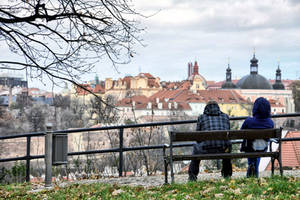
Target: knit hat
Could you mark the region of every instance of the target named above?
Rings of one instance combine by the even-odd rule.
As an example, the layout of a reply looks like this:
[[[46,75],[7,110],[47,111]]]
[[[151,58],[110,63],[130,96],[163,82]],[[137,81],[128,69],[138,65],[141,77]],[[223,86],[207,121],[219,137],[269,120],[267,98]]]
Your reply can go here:
[[[207,103],[207,105],[214,104],[218,105],[218,103],[217,102],[213,100],[209,100]]]

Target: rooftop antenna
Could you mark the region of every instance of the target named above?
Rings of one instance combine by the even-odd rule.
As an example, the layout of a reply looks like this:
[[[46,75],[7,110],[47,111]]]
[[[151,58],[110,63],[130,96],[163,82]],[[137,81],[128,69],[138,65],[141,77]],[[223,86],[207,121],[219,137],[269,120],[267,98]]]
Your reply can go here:
[[[139,73],[141,73],[141,66],[139,66]]]

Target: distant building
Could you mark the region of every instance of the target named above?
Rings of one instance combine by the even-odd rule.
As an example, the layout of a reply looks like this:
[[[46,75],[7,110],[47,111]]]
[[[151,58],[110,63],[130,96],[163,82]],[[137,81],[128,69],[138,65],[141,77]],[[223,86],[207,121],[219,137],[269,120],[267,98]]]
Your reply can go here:
[[[165,119],[172,118],[180,118],[186,116],[195,117],[204,112],[204,108],[209,100],[213,100],[217,101],[222,111],[231,115],[232,116],[242,116],[249,115],[249,109],[251,105],[237,93],[231,90],[223,91],[216,92],[211,90],[198,90],[197,93],[187,90],[179,89],[177,90],[162,90],[158,92],[150,97],[142,96],[136,96],[125,98],[118,102],[117,106],[123,113],[128,119],[137,118],[148,116],[160,117]]]
[[[273,89],[272,85],[269,82],[265,77],[259,74],[258,73],[258,59],[256,59],[255,54],[253,54],[253,58],[249,61],[251,62],[250,67],[250,74],[243,77],[239,80],[237,84],[237,88],[244,89]]]
[[[281,81],[281,71],[279,65],[276,71],[275,80],[268,80],[263,76],[258,73],[258,60],[253,53],[253,57],[250,61],[250,74],[243,77],[239,80],[231,80],[231,70],[229,66],[226,71],[226,81],[220,82],[214,82],[209,85],[207,89],[220,89],[218,88],[227,89],[235,89],[235,91],[249,102],[253,102],[259,97],[264,97],[268,99],[271,103],[271,107],[272,113],[276,114],[281,113],[288,113],[295,112],[295,107],[291,88],[292,81],[288,80]]]
[[[11,74],[6,73],[2,73],[1,75],[0,73],[0,86],[5,87],[18,87],[16,86],[23,87],[27,87],[27,81],[24,81],[22,77]]]
[[[226,81],[222,84],[221,88],[224,89],[233,89],[237,87],[232,81],[232,75],[229,63],[228,62],[228,67],[226,71]]]

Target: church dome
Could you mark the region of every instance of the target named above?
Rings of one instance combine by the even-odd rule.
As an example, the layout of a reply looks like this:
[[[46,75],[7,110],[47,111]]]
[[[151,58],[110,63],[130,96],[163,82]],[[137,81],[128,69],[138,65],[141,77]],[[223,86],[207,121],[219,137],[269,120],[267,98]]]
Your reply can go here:
[[[241,79],[238,81],[237,86],[238,88],[245,89],[272,89],[272,87],[268,80],[264,77],[258,74],[250,74],[245,76]]]
[[[245,89],[273,89],[272,85],[269,82],[264,76],[258,74],[258,58],[257,60],[254,53],[252,60],[251,58],[250,63],[250,74],[245,76],[241,79],[238,81],[237,86],[238,88]]]

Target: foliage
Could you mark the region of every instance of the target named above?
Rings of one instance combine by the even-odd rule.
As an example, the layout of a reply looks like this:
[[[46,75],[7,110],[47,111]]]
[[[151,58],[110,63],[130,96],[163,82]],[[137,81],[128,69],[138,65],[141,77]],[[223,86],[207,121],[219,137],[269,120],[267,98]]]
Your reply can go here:
[[[9,168],[2,167],[0,170],[0,183],[12,183],[10,182],[19,183],[24,182],[25,180],[26,167],[24,163],[22,162],[15,162],[13,166],[9,169]]]
[[[0,198],[11,199],[127,199],[189,199],[299,199],[300,195],[299,191],[300,187],[300,181],[299,177],[284,177],[282,178],[277,176],[273,178],[261,178],[226,179],[205,181],[191,182],[184,184],[174,184],[155,187],[129,186],[124,186],[98,183],[90,184],[73,184],[67,187],[63,188],[56,186],[51,190],[46,190],[34,193],[30,191],[33,186],[34,185],[28,184],[6,185],[0,186]]]
[[[6,46],[14,56],[7,56],[4,58],[0,58],[0,63],[3,69],[16,70],[26,70],[33,79],[38,77],[41,81],[48,77],[54,84],[58,83],[54,79],[62,79],[76,84],[82,75],[91,71],[98,60],[105,58],[111,60],[113,64],[124,63],[129,62],[134,52],[132,47],[136,42],[140,42],[138,36],[142,29],[138,28],[135,20],[139,14],[132,9],[127,0],[111,0],[105,1],[93,0],[87,1],[75,0],[2,0],[0,4],[0,38],[1,46]]]

